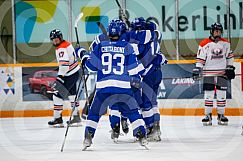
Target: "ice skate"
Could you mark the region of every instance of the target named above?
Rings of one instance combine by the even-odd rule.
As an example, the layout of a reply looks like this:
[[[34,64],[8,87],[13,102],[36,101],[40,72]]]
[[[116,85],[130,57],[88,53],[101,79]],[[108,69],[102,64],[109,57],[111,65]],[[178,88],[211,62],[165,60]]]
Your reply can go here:
[[[212,113],[208,114],[205,116],[206,117],[202,119],[202,122],[204,126],[211,126],[212,124],[212,114],[210,114]]]
[[[77,127],[82,126],[81,121],[81,119],[79,113],[77,114],[79,115],[74,115],[72,119],[69,121],[67,121],[67,124],[71,127]]]
[[[151,126],[153,127],[147,127],[146,129],[147,137],[149,141],[153,141],[154,128],[153,130],[153,128],[155,127]]]
[[[59,128],[63,128],[64,126],[62,116],[58,118],[54,118],[54,120],[49,121],[48,124],[50,127]]]
[[[160,124],[157,120],[155,123],[154,121],[153,129],[152,130],[152,134],[150,135],[153,141],[161,141],[161,137]]]
[[[149,127],[146,127],[146,130],[147,136],[151,135],[153,131],[153,126]]]
[[[129,132],[129,125],[126,119],[121,119],[121,123],[123,132],[126,134]]]
[[[218,114],[218,119],[217,117],[218,122],[218,125],[228,125],[228,118],[223,115],[225,114]]]
[[[116,124],[114,128],[112,129],[111,134],[111,139],[113,139],[114,143],[118,143],[118,138],[120,134],[120,124]]]
[[[148,142],[146,136],[147,135],[141,134],[143,133],[139,130],[137,133],[137,135],[136,135],[138,139],[140,145],[144,147],[145,149],[149,150],[148,146]]]
[[[147,137],[148,139],[148,141],[157,141],[155,142],[161,141],[161,134],[160,127],[158,122],[155,122],[153,126],[153,127],[147,129],[148,133]]]
[[[92,135],[94,135],[92,133],[88,133],[86,137],[85,135],[85,138],[83,142],[83,147],[82,151],[84,151],[89,147],[90,147],[92,143],[92,137],[93,139]]]

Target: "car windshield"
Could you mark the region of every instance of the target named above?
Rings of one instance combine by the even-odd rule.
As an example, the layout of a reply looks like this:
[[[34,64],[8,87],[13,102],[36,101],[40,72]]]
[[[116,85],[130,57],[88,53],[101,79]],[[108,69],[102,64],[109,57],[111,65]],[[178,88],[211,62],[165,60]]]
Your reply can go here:
[[[56,77],[57,75],[57,73],[55,72],[45,72],[47,73],[42,73],[42,77]]]

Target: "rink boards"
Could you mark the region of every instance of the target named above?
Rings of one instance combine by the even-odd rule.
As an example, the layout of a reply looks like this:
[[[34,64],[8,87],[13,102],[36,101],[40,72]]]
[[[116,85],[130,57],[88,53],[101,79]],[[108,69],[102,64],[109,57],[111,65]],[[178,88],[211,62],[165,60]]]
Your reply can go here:
[[[29,117],[36,116],[34,117],[52,116],[52,101],[45,96],[42,95],[37,92],[31,94],[29,87],[29,78],[33,76],[36,71],[50,70],[56,68],[56,63],[40,63],[36,64],[18,64],[0,65],[0,117]],[[179,61],[170,61],[170,63],[162,68],[164,78],[160,86],[158,94],[158,105],[161,115],[177,115],[184,116],[203,115],[203,107],[204,105],[202,87],[199,82],[194,81],[190,78],[194,61],[188,60],[183,60]],[[235,60],[234,66],[236,67],[236,73],[238,75],[229,85],[229,89],[227,92],[227,105],[226,114],[233,116],[243,116],[243,102],[242,79],[241,73],[242,67],[242,60]],[[89,75],[88,90],[92,92],[95,80],[95,75]],[[65,100],[64,107],[64,115],[69,115],[69,102]],[[81,96],[80,107],[82,108],[85,102],[83,93]]]

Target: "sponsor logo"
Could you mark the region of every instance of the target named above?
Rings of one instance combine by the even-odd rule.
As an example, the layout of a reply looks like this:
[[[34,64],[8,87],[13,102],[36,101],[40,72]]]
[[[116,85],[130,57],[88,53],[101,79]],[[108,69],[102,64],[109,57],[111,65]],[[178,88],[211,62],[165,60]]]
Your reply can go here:
[[[217,19],[217,22],[220,22],[220,19],[222,24],[224,24],[224,29],[228,30],[228,15],[226,14],[215,14],[215,18],[207,12],[211,9],[212,6],[208,7],[209,6],[202,6],[202,11],[195,13],[199,13],[200,14],[190,15],[192,16],[184,15],[180,15],[178,18],[178,28],[180,32],[184,32],[190,29],[191,27],[192,31],[194,31],[198,30],[199,26],[198,25],[198,21],[201,21],[203,24],[203,28],[206,32],[206,30],[210,30],[210,27],[209,18],[213,19]],[[166,5],[162,5],[162,12],[161,10],[162,16],[162,31],[164,32],[171,31],[169,32],[174,32],[175,31],[175,27],[173,25],[174,22],[176,17],[167,15],[168,11],[168,6],[166,9]],[[230,13],[231,24],[233,30],[243,29],[243,3],[239,1],[238,5],[238,9],[239,13],[237,14]],[[219,12],[221,11],[221,7],[218,5],[219,6],[215,6],[216,11]]]
[[[160,90],[158,90],[158,93],[157,98],[161,99],[162,98],[166,98],[166,91],[165,86],[163,80],[162,80],[159,86]]]
[[[172,84],[175,85],[191,85],[195,83],[195,81],[191,78],[176,78],[172,79]]]

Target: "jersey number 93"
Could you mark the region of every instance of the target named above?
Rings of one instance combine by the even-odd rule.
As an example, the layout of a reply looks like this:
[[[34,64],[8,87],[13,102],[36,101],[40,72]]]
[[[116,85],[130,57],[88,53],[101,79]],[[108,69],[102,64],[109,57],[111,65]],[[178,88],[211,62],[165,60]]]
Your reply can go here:
[[[110,74],[112,72],[117,75],[122,75],[124,72],[124,62],[125,56],[123,54],[119,54],[117,53],[113,55],[110,53],[103,53],[101,58],[102,60],[102,65],[105,67],[102,69],[102,73],[105,74]],[[116,63],[116,65],[113,65],[114,60]]]

